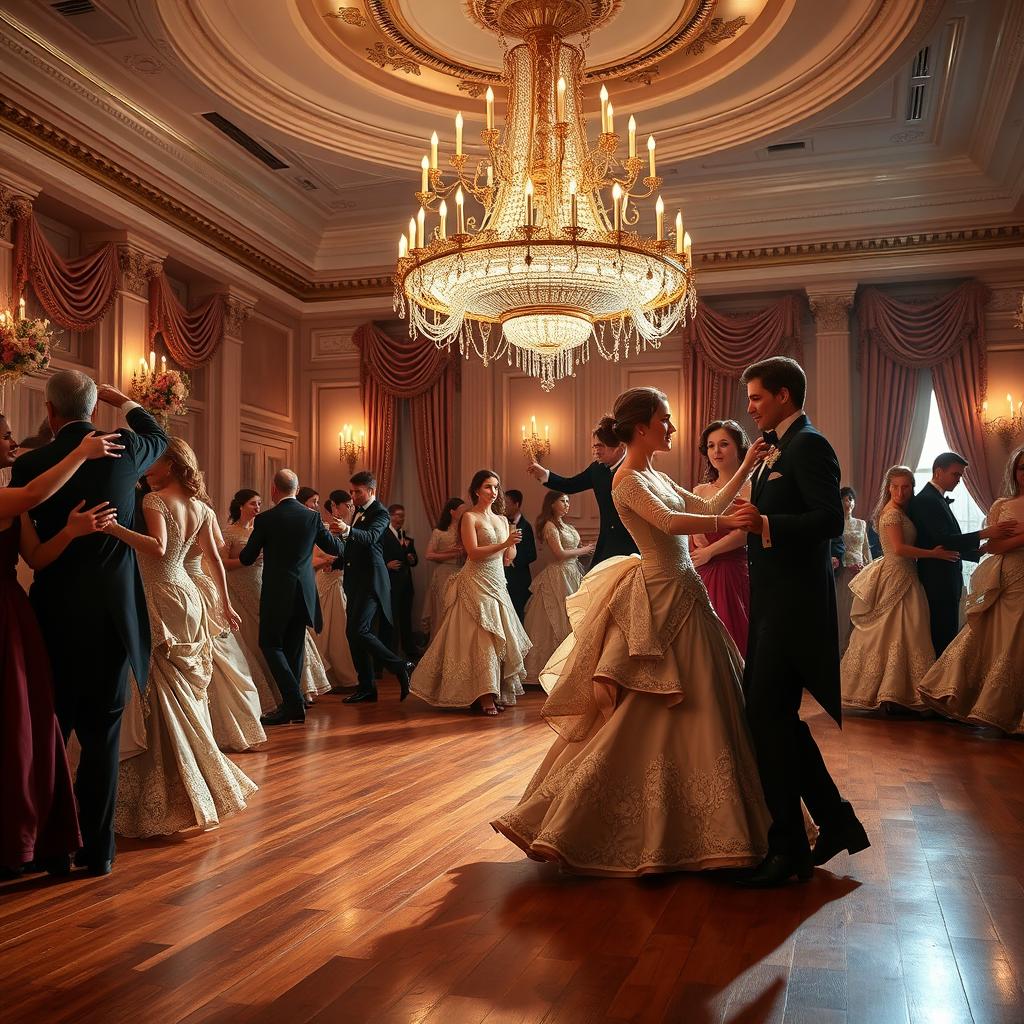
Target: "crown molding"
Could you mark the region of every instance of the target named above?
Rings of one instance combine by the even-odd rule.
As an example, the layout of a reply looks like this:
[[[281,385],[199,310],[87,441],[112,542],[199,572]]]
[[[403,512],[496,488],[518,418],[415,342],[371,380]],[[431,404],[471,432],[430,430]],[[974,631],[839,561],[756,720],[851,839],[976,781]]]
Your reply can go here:
[[[297,300],[316,304],[344,300],[390,297],[394,287],[390,272],[331,278],[321,277],[310,267],[291,268],[112,159],[101,154],[42,117],[0,95],[0,130],[55,160],[189,236]],[[1021,247],[1024,243],[1024,223],[1017,221],[980,227],[904,233],[695,252],[698,269],[709,271],[741,271],[839,261],[865,261],[896,254],[942,254]]]

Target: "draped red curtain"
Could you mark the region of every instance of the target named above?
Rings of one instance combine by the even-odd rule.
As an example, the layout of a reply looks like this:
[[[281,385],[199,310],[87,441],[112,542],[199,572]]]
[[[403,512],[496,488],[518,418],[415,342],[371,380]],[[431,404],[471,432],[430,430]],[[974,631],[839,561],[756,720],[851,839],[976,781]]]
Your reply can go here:
[[[19,294],[30,282],[49,319],[71,331],[88,331],[100,322],[114,301],[119,283],[119,261],[116,243],[105,243],[92,254],[72,260],[66,261],[56,252],[45,237],[32,213],[28,212],[14,223],[14,263],[15,281]]]
[[[981,413],[986,390],[984,313],[989,294],[986,286],[970,280],[933,302],[920,304],[899,301],[874,288],[863,289],[858,298],[857,308],[860,337],[862,423],[864,432],[860,462],[860,485],[872,489],[879,486],[885,469],[905,456],[912,418],[915,371],[930,369],[942,424],[948,441],[969,463],[963,482],[976,502],[986,510],[995,498],[988,472]]]
[[[393,337],[371,322],[356,328],[352,339],[360,353],[360,379],[367,434],[367,460],[377,476],[379,494],[385,501],[393,478],[399,400],[409,400],[411,408],[418,480],[428,516],[436,522],[450,494],[454,476],[453,447],[454,369],[448,354],[421,340]]]
[[[703,469],[702,458],[697,450],[698,439],[705,426],[716,419],[728,418],[735,399],[739,377],[747,366],[761,359],[788,352],[800,358],[802,301],[798,295],[787,295],[760,311],[749,314],[732,314],[716,312],[702,301],[698,302],[697,312],[686,328],[688,344],[684,359],[689,382],[689,406],[684,415],[683,425],[688,434],[690,454],[690,484],[700,481]]]
[[[225,318],[224,295],[214,295],[193,310],[186,310],[172,290],[166,276],[161,273],[150,279],[149,298],[149,332],[151,343],[158,334],[162,337],[171,357],[176,364],[184,368],[193,368],[209,362],[224,338]]]

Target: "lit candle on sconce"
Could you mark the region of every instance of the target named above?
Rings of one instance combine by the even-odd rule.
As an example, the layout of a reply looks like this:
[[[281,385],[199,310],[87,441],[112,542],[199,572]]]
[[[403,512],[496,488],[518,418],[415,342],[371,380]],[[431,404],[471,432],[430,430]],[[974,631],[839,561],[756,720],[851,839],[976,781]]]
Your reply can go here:
[[[676,255],[683,255],[684,251],[684,239],[683,220],[681,211],[677,211],[675,222],[676,246]]]
[[[166,357],[161,355],[161,372],[164,373],[166,372]]]
[[[491,131],[494,127],[494,93],[492,88],[488,87],[486,94],[486,130]]]
[[[456,155],[461,156],[463,151],[463,134],[464,120],[461,111],[457,113],[455,120],[456,138]]]
[[[531,430],[533,434],[536,434],[536,416],[531,414]]]
[[[621,231],[622,193],[622,187],[616,182],[613,186],[612,192],[613,204],[613,230],[617,232]]]
[[[145,357],[140,357],[139,363],[140,363],[139,371],[140,375],[144,376],[147,372],[148,369],[147,364]]]
[[[566,83],[564,77],[559,77],[556,88],[556,120],[560,123],[565,121],[565,101]]]
[[[1012,420],[1013,417],[1014,409],[1012,395],[1008,393],[1006,397],[1008,403],[1009,411],[1009,416]]]
[[[151,350],[149,360],[149,367],[150,373],[155,373],[156,359],[155,351]]]
[[[550,429],[549,425],[545,424],[545,440],[549,442],[550,436]]]
[[[572,228],[577,228],[578,218],[577,180],[574,178],[569,182],[570,202],[571,224]]]
[[[655,139],[652,134],[648,139],[647,145],[649,156],[649,174],[652,179],[656,176],[656,155],[655,157],[656,143]]]
[[[447,220],[448,210],[446,202],[443,199],[439,207],[439,215],[440,219],[439,234],[440,239],[444,240],[447,236]]]
[[[461,235],[465,233],[464,208],[464,196],[460,185],[457,191],[455,198],[456,202],[457,224],[457,232]]]
[[[656,204],[656,240],[660,242],[664,240],[664,205],[662,197],[659,194]]]
[[[636,157],[636,131],[637,127],[635,117],[631,114],[628,124],[628,154],[631,159]]]
[[[533,226],[533,204],[534,186],[531,178],[528,178],[525,186],[526,202],[526,222],[528,226]]]
[[[602,85],[600,92],[601,110],[601,132],[608,132],[608,119],[607,114],[609,99],[609,94],[605,85]]]
[[[19,319],[24,320],[26,319],[26,301],[24,297],[21,297],[19,301]]]
[[[429,189],[428,174],[429,176],[429,162],[428,158],[425,154],[421,160],[421,192],[426,193]]]
[[[521,427],[522,439],[525,440],[526,438],[526,427],[524,423]]]
[[[438,137],[436,131],[432,133],[430,141],[431,147],[430,167],[433,169],[437,169],[438,165]]]

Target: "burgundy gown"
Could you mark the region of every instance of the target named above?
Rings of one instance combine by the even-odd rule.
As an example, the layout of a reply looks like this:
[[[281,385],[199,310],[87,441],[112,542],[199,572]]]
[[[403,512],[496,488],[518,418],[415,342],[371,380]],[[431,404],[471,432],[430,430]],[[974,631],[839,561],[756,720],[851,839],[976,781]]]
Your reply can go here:
[[[741,655],[746,659],[750,612],[750,583],[746,547],[742,546],[714,557],[697,570],[707,590],[713,608],[737,646]],[[720,531],[706,534],[707,541],[712,544],[725,537],[731,531]]]
[[[21,522],[16,518],[12,526],[0,532],[0,867],[17,868],[33,860],[43,860],[73,853],[82,845],[66,750],[55,715],[53,687],[49,660],[33,610],[16,577]]]

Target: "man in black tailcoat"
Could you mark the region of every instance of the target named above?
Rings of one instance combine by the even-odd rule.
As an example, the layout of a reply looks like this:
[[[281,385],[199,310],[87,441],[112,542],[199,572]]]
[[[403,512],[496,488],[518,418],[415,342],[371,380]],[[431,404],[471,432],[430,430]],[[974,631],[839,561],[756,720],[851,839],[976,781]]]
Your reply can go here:
[[[36,572],[30,595],[52,663],[57,717],[66,742],[73,731],[82,750],[75,783],[83,843],[75,862],[96,874],[109,874],[115,854],[113,823],[117,792],[121,717],[128,700],[129,668],[142,692],[146,686],[150,655],[150,631],[145,599],[134,550],[106,532],[76,539],[50,565]],[[60,461],[94,430],[92,420],[98,400],[121,409],[131,430],[119,430],[124,449],[118,458],[86,462],[59,491],[29,513],[41,541],[46,542],[66,527],[69,512],[84,500],[87,509],[107,501],[116,509],[118,523],[130,528],[134,521],[137,480],[165,451],[169,437],[149,413],[108,384],[100,387],[78,370],[60,370],[48,379],[46,391],[47,418],[55,436],[52,442],[18,457],[12,471],[11,485],[20,487]]]
[[[504,568],[509,595],[520,622],[524,620],[525,610],[530,594],[532,579],[530,566],[538,559],[533,527],[522,513],[523,493],[517,489],[510,489],[505,492],[505,514],[509,521],[511,529],[519,529],[523,536],[516,548],[516,555],[512,563]]]
[[[925,549],[940,547],[960,553],[962,559],[978,562],[982,554],[981,541],[989,538],[1011,536],[1016,530],[1016,522],[1004,522],[964,535],[949,506],[953,500],[944,496],[959,485],[968,462],[955,452],[945,452],[933,461],[933,476],[909,502],[908,514],[917,531],[916,546]],[[928,600],[932,641],[936,657],[940,656],[959,631],[959,613],[963,584],[961,561],[946,561],[935,558],[917,559],[917,571]]]
[[[316,546],[328,554],[341,554],[341,545],[327,528],[317,512],[302,505],[297,499],[298,477],[291,469],[282,469],[274,475],[271,492],[274,507],[256,516],[250,538],[239,555],[239,561],[246,566],[252,565],[262,552],[263,563],[260,605],[259,644],[281,695],[282,703],[275,711],[261,718],[264,725],[304,724],[305,714],[301,685],[307,628],[311,626],[318,632],[322,631],[323,621],[312,563],[313,550]]]
[[[413,638],[412,615],[415,592],[412,571],[419,563],[414,539],[405,532],[406,511],[403,505],[395,503],[388,506],[390,521],[388,530],[382,535],[382,552],[390,579],[392,607],[396,630],[382,630],[382,639],[386,646],[395,646],[391,638],[396,631],[405,657],[414,660],[419,655]]]
[[[332,528],[342,539],[341,565],[344,569],[343,584],[347,600],[347,635],[358,681],[357,691],[345,698],[343,703],[377,702],[377,694],[374,665],[375,659],[393,672],[400,683],[400,699],[405,700],[409,692],[409,675],[412,665],[386,646],[374,631],[374,622],[380,616],[390,625],[394,625],[390,579],[382,549],[382,539],[389,527],[391,518],[386,508],[376,497],[377,480],[370,471],[361,471],[350,479],[350,491],[356,510],[351,526],[338,522]]]
[[[812,734],[798,714],[805,688],[837,723],[841,723],[838,624],[830,542],[844,530],[844,515],[840,497],[840,466],[830,443],[813,427],[802,409],[807,385],[803,369],[793,360],[776,356],[748,367],[742,378],[747,388],[749,412],[763,433],[770,450],[753,477],[751,501],[738,503],[747,528],[751,591],[751,624],[744,680],[747,713],[767,805],[773,819],[768,838],[769,852],[762,864],[739,881],[746,886],[769,887],[809,878],[814,868],[845,848],[852,854],[870,845],[861,825],[832,780]],[[801,812],[801,797],[821,831],[812,857]]]

